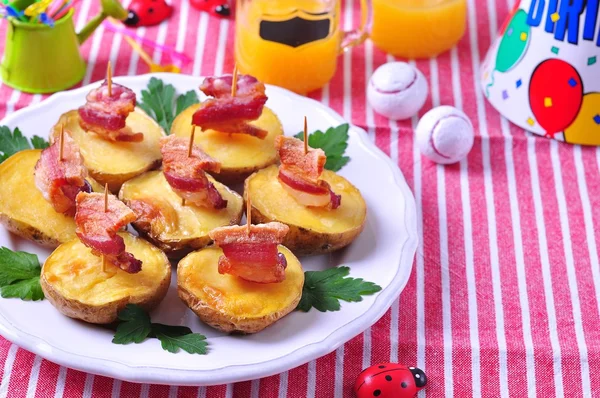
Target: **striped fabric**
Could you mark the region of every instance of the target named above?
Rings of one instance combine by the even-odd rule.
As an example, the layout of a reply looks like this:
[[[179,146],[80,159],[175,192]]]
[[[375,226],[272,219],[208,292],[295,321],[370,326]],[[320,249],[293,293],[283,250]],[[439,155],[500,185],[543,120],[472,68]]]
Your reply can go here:
[[[414,193],[420,216],[418,223],[420,242],[412,275],[404,292],[379,322],[331,354],[284,373],[264,379],[228,385],[198,388],[132,384],[62,368],[0,339],[0,396],[23,397],[130,397],[350,397],[354,380],[361,369],[374,363],[391,361],[415,365],[425,370],[431,383],[419,396],[438,397],[589,397],[600,396],[600,278],[598,243],[600,236],[600,150],[566,145],[525,133],[505,120],[483,99],[478,80],[480,63],[513,0],[469,0],[468,31],[457,48],[434,59],[413,62],[428,79],[432,93],[424,109],[446,103],[462,109],[470,116],[477,131],[474,149],[461,164],[444,167],[430,163],[417,151],[412,133],[418,118],[396,124],[376,115],[367,104],[364,87],[375,67],[393,59],[367,43],[341,56],[336,76],[323,90],[310,94],[369,132],[369,137],[399,165]],[[198,13],[183,0],[167,25],[137,31],[142,36],[177,48],[195,59],[183,72],[198,75],[220,74],[233,68],[233,23]],[[144,74],[148,69],[120,38],[100,28],[82,48],[89,65],[83,85],[103,78],[109,58],[117,75]],[[4,86],[0,87],[0,114],[4,115],[44,99],[40,96],[25,95]],[[346,28],[359,23],[358,0],[346,0],[343,19]],[[79,27],[98,10],[99,1],[83,0],[75,21]],[[6,21],[2,21],[1,43],[3,47]],[[160,62],[162,54],[156,51],[153,59]],[[42,133],[50,126],[40,126]]]

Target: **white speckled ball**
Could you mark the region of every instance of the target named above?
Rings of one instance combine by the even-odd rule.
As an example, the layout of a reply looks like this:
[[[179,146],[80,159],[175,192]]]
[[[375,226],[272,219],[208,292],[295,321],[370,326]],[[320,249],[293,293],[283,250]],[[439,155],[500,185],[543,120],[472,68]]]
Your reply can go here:
[[[474,139],[474,130],[471,122],[467,116],[461,111],[451,106],[439,106],[428,111],[420,120],[416,129],[416,138],[420,151],[427,157],[433,161],[442,164],[449,164],[458,162],[467,156],[473,145]]]
[[[391,62],[382,65],[374,72],[370,79],[367,90],[367,97],[370,104],[376,112],[392,120],[400,120],[409,118],[416,114],[425,102],[428,95],[428,85],[426,80],[423,75],[419,70],[408,64],[403,62]]]

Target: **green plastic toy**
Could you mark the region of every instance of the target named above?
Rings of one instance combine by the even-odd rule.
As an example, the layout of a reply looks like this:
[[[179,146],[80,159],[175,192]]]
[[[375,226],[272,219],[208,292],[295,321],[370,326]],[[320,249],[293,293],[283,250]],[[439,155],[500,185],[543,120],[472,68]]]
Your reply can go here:
[[[6,37],[5,55],[0,70],[3,83],[18,90],[30,93],[52,93],[70,88],[82,80],[86,70],[86,65],[81,55],[79,48],[103,21],[108,16],[121,20],[127,18],[127,12],[117,0],[101,0],[102,11],[90,20],[80,32],[76,34],[73,22],[73,10],[69,11],[65,16],[55,22],[55,27],[45,25],[19,21],[10,17]],[[36,0],[18,0],[11,3],[17,8],[24,9]]]

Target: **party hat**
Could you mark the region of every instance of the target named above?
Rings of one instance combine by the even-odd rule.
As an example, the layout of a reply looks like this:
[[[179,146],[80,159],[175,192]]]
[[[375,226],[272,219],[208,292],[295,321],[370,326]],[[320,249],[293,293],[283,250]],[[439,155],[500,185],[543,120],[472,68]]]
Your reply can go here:
[[[600,145],[600,41],[599,0],[523,0],[517,3],[501,29],[497,39],[490,49],[482,66],[481,81],[485,95],[494,107],[504,116],[514,123],[532,132],[575,144]]]

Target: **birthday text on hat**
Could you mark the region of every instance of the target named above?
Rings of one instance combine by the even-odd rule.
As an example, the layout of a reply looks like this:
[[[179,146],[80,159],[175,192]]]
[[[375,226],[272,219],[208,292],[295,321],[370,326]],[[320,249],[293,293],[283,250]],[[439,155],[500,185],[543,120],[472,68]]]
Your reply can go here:
[[[599,7],[599,0],[561,0],[559,9],[558,0],[532,0],[527,19],[527,24],[533,27],[539,26],[545,18],[545,23],[544,27],[546,32],[553,33],[556,40],[564,41],[566,34],[568,43],[577,44],[579,39],[579,30],[581,15],[586,9],[583,25],[583,32],[582,36],[583,40],[593,41],[597,32],[596,45],[600,47],[600,31],[596,32],[596,26]]]

